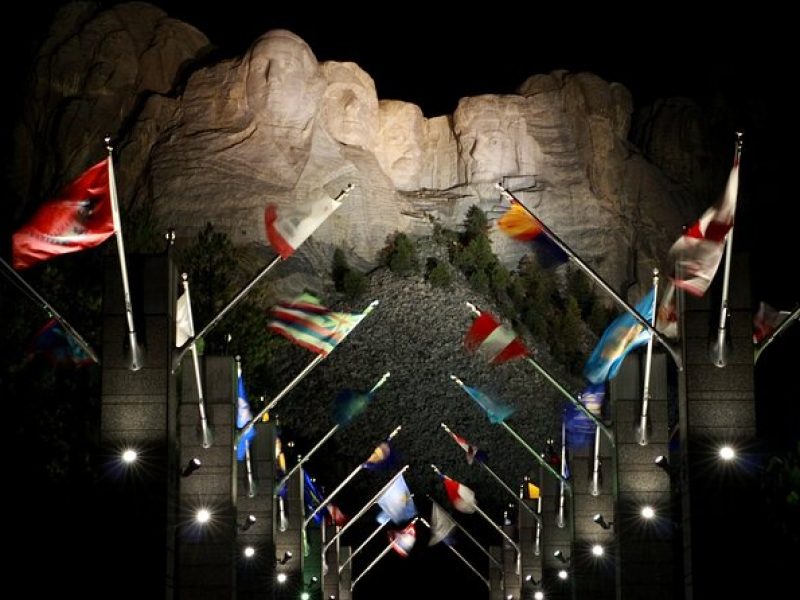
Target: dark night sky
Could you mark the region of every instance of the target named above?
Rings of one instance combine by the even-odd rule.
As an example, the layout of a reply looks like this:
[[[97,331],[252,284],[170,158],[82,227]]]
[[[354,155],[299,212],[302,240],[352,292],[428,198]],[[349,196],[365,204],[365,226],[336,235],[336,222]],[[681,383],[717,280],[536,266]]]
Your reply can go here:
[[[788,309],[800,299],[796,276],[784,265],[799,258],[792,221],[786,217],[798,200],[790,175],[796,167],[789,164],[789,130],[793,120],[787,90],[795,76],[789,48],[797,39],[784,31],[785,16],[769,15],[770,22],[755,15],[718,15],[701,19],[674,4],[658,6],[673,13],[646,17],[607,8],[580,15],[577,7],[555,12],[538,4],[522,13],[494,2],[475,8],[414,7],[404,3],[369,4],[369,12],[342,8],[311,9],[309,4],[290,0],[275,9],[273,3],[236,0],[215,3],[159,1],[169,14],[195,25],[220,47],[219,56],[239,55],[260,34],[272,28],[289,28],[307,41],[319,60],[355,61],[374,78],[379,97],[417,102],[427,116],[453,112],[459,97],[484,93],[511,93],[527,76],[562,68],[573,71],[592,71],[605,79],[623,82],[633,93],[636,107],[660,97],[683,95],[697,99],[711,110],[724,110],[732,126],[713,143],[732,152],[734,127],[744,126],[746,137],[739,205],[748,220],[736,244],[754,251],[753,303],[763,298],[778,308]],[[800,438],[797,385],[789,380],[787,366],[799,356],[800,326],[795,325],[792,332],[766,352],[756,374],[760,392],[771,404],[761,403],[762,432],[777,450]],[[19,58],[30,51],[45,28],[44,16],[60,3],[49,1],[20,8],[29,14],[14,21],[7,19],[2,44],[9,102],[18,107],[20,84],[28,64]],[[384,576],[415,576],[414,565],[392,560],[394,571],[382,570]],[[795,409],[793,418],[781,418],[791,406]],[[747,20],[747,31],[738,19]]]

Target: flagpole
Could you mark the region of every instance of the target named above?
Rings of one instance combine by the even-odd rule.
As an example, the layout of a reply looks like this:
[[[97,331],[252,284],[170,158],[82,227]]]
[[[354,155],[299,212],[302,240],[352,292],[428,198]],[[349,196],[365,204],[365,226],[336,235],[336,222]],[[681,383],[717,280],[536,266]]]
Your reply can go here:
[[[254,477],[252,465],[250,449],[249,444],[245,451],[245,463],[247,476],[248,486],[248,497],[252,498],[256,496]]]
[[[732,251],[734,227],[732,226],[726,237],[725,244],[725,263],[723,275],[723,285],[721,302],[720,307],[720,317],[717,334],[717,338],[711,349],[712,355],[712,364],[721,368],[726,366],[727,362],[725,343],[727,331],[728,303],[730,274],[732,257]],[[734,165],[738,167],[741,158],[742,146],[742,132],[736,132],[737,140],[736,138]],[[734,216],[732,213],[730,221],[734,222]],[[734,212],[736,205],[734,198]],[[738,185],[737,187],[737,197],[738,195]]]
[[[554,387],[580,411],[605,433],[612,447],[616,446],[613,433],[607,428],[605,424],[587,409],[580,400],[572,395],[538,362],[529,356],[524,356],[525,360],[530,364]],[[474,315],[479,316],[483,313],[473,304],[466,302],[467,306]]]
[[[496,183],[495,187],[500,191],[502,196],[513,202],[517,203],[522,208],[539,224],[544,232],[577,266],[614,299],[616,303],[629,313],[661,343],[672,357],[678,369],[683,370],[683,364],[680,356],[667,340],[632,307],[626,302],[592,269],[569,248],[552,230],[534,215],[522,202],[517,199],[500,183]]]
[[[491,589],[488,579],[484,578],[481,573],[454,548],[449,544],[445,543],[445,546],[449,549],[468,566],[469,569],[476,575]],[[419,521],[424,525],[431,531],[431,525],[423,517],[419,517]]]
[[[754,364],[757,362],[761,354],[772,341],[792,323],[800,317],[800,306],[798,306],[777,328],[756,347],[754,357]]]
[[[399,477],[408,469],[410,465],[405,465],[399,472],[392,477],[388,483],[384,485],[381,489],[351,520],[347,522],[323,548],[323,555],[334,541],[338,540],[343,533],[364,514],[368,511],[383,494],[386,490],[390,488]]]
[[[639,426],[639,445],[644,446],[648,444],[648,433],[647,435],[649,403],[650,395],[649,389],[650,385],[651,369],[653,346],[653,339],[650,335],[647,344],[643,390],[642,403],[642,407]],[[657,303],[659,275],[658,268],[653,268],[653,287],[654,293],[653,297],[652,324],[655,325],[657,316]]]
[[[280,490],[284,483],[293,475],[295,471],[302,467],[318,449],[340,429],[340,426],[337,424],[327,432],[323,438],[285,475],[278,483],[275,487],[276,490]],[[383,376],[373,387],[368,393],[373,393],[383,385],[390,376],[390,372],[386,372]],[[393,434],[399,431],[401,427],[398,427]]]
[[[137,339],[134,323],[125,252],[115,179],[113,160],[113,149],[110,136],[105,139],[108,155],[108,167],[109,191],[113,222],[119,258],[128,331],[128,336],[131,354],[131,363],[129,369],[133,371],[139,371],[143,365],[143,357]]]
[[[454,519],[450,516],[451,519],[455,525],[462,533],[490,559],[502,572],[503,570],[503,565],[488,551],[461,525]],[[438,504],[430,495],[426,495],[432,502]],[[446,511],[440,506],[441,510]]]
[[[343,487],[357,474],[363,469],[363,463],[361,463],[327,496],[304,522],[303,526],[306,528],[311,521],[324,507],[328,505]],[[398,434],[402,427],[403,426],[399,426],[386,438],[389,442]]]
[[[55,310],[53,306],[49,303],[4,260],[0,257],[0,263],[4,267],[6,278],[18,287],[21,291],[36,303],[40,304],[42,308],[64,328],[95,363],[100,364],[100,360],[96,352],[72,326],[69,322]]]
[[[562,417],[562,421],[561,432],[562,436],[561,453],[561,470],[562,480],[559,493],[559,508],[557,520],[557,526],[562,529],[565,525],[565,519],[564,515],[565,507],[565,493],[564,482],[566,479],[567,461],[566,442],[566,419]]]
[[[541,489],[537,499],[537,507],[536,511],[537,515],[537,522],[534,546],[534,555],[539,557],[540,553],[541,531],[541,518],[542,498]],[[524,497],[524,483],[520,490],[520,498]],[[524,478],[524,482],[527,484],[531,481],[527,474]]]
[[[539,523],[540,519],[539,515],[525,503],[523,499],[519,497],[488,465],[481,461],[476,461],[488,474],[494,478],[497,483],[511,495],[514,499],[518,501],[519,505],[526,509]],[[441,423],[441,427],[452,437],[453,433],[445,423]]]
[[[172,371],[174,372],[188,349],[188,345],[202,338],[232,309],[250,292],[252,288],[278,264],[284,259],[278,255],[269,263],[246,284],[234,297],[200,332],[188,340],[173,359],[173,366]],[[344,189],[334,198],[334,202],[339,201],[351,192],[354,186],[351,184]]]
[[[201,422],[202,434],[202,444],[203,448],[208,448],[212,446],[211,437],[207,419],[198,352],[195,342],[190,345],[195,373],[195,380],[198,393],[198,405]],[[189,289],[188,276],[186,273],[182,273],[182,283],[186,297],[187,305],[188,320],[191,332],[194,332],[193,316]]]
[[[519,553],[519,546],[498,526],[494,522],[484,511],[477,506],[477,503],[473,502],[472,504],[476,512],[481,516],[504,537],[507,542]],[[430,465],[436,474],[442,478],[446,477],[438,468],[435,464]]]
[[[353,551],[350,554],[342,564],[338,568],[339,573],[341,573],[345,566],[350,563],[354,556],[360,552],[382,529],[387,525],[389,521],[379,524],[367,538],[364,542],[363,542]]]
[[[320,362],[327,356],[319,355],[291,382],[267,405],[242,429],[242,435],[253,426],[287,394]],[[371,313],[379,303],[378,299],[368,305],[362,313],[362,319]],[[346,333],[334,348],[338,346],[352,331],[355,327]]]
[[[369,572],[392,548],[393,543],[393,539],[383,550],[362,572],[356,579],[352,581],[351,586],[351,592],[352,592],[359,580]],[[414,517],[414,518],[409,525],[414,525],[419,519],[419,517]]]

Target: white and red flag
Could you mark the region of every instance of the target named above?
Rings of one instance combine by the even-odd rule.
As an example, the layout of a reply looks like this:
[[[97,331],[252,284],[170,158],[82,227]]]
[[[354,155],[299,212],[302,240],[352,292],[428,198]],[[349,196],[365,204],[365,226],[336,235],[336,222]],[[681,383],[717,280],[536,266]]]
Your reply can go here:
[[[442,476],[444,487],[450,501],[457,510],[464,513],[474,513],[477,507],[474,493],[470,488],[447,476]]]
[[[320,225],[336,210],[341,206],[342,202],[330,198],[326,196],[304,203],[298,203],[278,209],[274,204],[269,204],[265,211],[265,218],[266,234],[271,246],[285,259],[291,256],[307,238],[313,234]]]
[[[527,349],[512,330],[502,325],[489,313],[484,312],[474,320],[465,338],[465,346],[470,351],[479,353],[491,363],[496,364],[523,357],[527,354]]]

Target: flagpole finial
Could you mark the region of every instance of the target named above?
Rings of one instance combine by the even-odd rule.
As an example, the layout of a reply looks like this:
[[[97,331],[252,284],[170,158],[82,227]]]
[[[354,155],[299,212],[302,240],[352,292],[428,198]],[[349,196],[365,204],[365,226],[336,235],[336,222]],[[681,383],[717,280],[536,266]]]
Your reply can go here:
[[[479,316],[481,315],[481,311],[473,304],[467,301],[465,304],[469,309],[475,316]]]
[[[181,275],[182,281],[184,281],[184,282],[188,281],[188,274],[185,272],[184,271]]]

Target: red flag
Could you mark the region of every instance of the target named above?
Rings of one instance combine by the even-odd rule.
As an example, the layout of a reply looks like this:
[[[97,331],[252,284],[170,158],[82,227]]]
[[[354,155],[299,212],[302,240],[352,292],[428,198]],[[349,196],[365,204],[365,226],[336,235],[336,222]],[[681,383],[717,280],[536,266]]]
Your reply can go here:
[[[24,269],[59,255],[76,252],[97,246],[114,234],[114,229],[109,188],[108,159],[105,159],[86,171],[64,189],[60,196],[43,204],[28,222],[12,235],[13,266],[17,269]]]
[[[473,323],[465,338],[465,346],[470,351],[477,351],[488,359],[490,363],[500,363],[526,356],[527,350],[511,329],[502,326],[492,315],[483,312]]]
[[[753,335],[753,343],[758,344],[773,333],[791,314],[789,311],[778,311],[768,304],[762,301],[759,306],[758,312],[754,315],[753,324],[754,328]]]
[[[447,476],[442,477],[447,495],[454,507],[461,512],[466,513],[474,513],[476,509],[475,493],[470,488]]]
[[[732,168],[722,197],[716,204],[705,211],[698,221],[691,225],[671,248],[668,257],[670,264],[678,266],[682,269],[675,273],[674,284],[696,296],[702,296],[708,288],[718,268],[721,261],[727,236],[733,226],[738,192],[739,166],[737,158]]]

